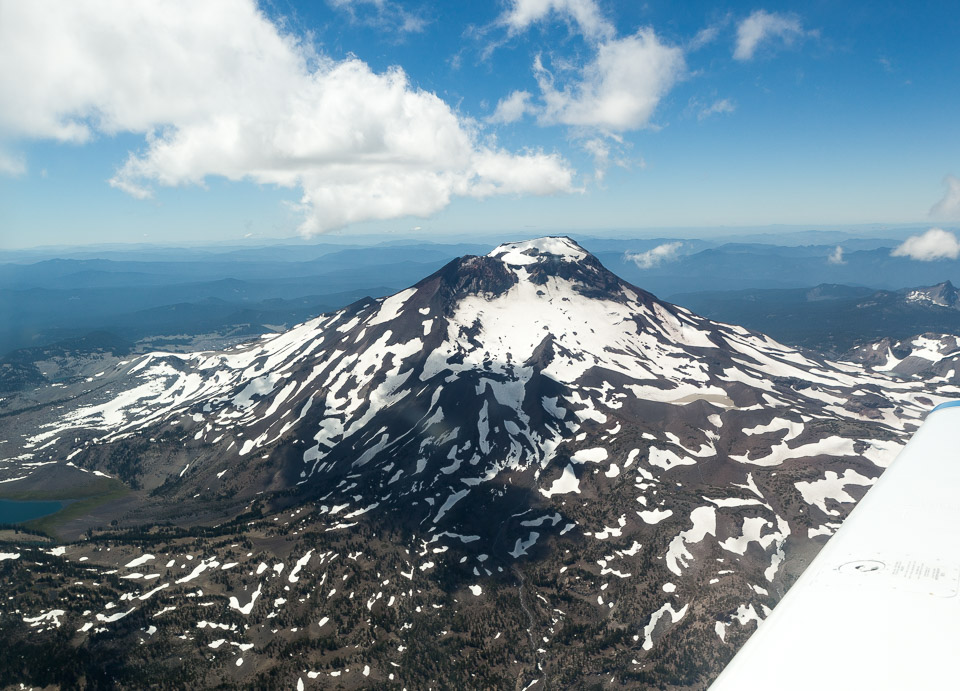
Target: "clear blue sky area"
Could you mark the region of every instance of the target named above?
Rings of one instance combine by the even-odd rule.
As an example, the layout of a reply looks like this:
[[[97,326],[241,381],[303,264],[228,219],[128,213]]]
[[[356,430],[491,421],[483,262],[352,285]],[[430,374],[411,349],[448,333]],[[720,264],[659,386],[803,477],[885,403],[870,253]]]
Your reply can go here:
[[[209,242],[331,233],[339,235],[407,231],[478,234],[535,228],[545,231],[788,225],[816,227],[872,223],[957,228],[960,217],[960,50],[960,5],[946,2],[649,3],[566,0],[418,3],[387,0],[152,2],[0,2],[0,244],[4,247],[111,242]]]

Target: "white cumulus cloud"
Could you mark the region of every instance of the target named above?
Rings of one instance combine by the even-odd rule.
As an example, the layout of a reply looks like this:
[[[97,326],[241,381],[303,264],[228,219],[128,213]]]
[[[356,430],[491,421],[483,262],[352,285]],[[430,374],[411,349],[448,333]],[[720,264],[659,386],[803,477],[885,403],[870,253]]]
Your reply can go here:
[[[514,91],[500,101],[487,122],[501,124],[515,122],[531,114],[541,127],[561,125],[571,128],[571,139],[580,141],[582,148],[594,158],[594,179],[601,183],[610,164],[628,166],[623,135],[628,132],[657,126],[651,121],[662,100],[687,73],[684,47],[661,40],[652,28],[641,28],[631,35],[618,38],[615,26],[606,18],[595,0],[508,0],[507,8],[496,24],[508,27],[508,35],[514,35],[539,22],[561,19],[577,29],[587,39],[588,57],[582,61],[557,58],[548,69],[541,54],[536,56],[532,67],[540,92],[534,95],[527,91]],[[713,40],[720,28],[714,27],[696,38],[703,43]],[[718,112],[730,112],[735,106],[729,100],[715,104]],[[711,114],[705,109],[703,117]]]
[[[844,248],[838,244],[833,251],[828,257],[828,263],[835,265],[842,265],[847,263],[843,256],[844,254]]]
[[[501,17],[500,22],[508,27],[511,33],[517,33],[527,29],[530,25],[545,20],[549,15],[554,14],[577,25],[581,33],[588,38],[598,39],[612,37],[615,31],[611,22],[605,18],[594,0],[510,0],[508,8]]]
[[[654,268],[662,264],[676,259],[683,243],[678,241],[659,245],[650,250],[642,252],[627,252],[624,258],[628,261],[632,261],[641,269],[647,269]]]
[[[412,86],[400,67],[377,73],[356,57],[337,62],[317,53],[302,38],[282,32],[251,0],[169,0],[89,0],[74,2],[0,0],[0,64],[18,66],[0,71],[0,140],[43,139],[80,143],[122,132],[144,135],[144,149],[130,154],[109,183],[139,198],[152,195],[154,187],[200,184],[212,176],[301,189],[302,232],[322,232],[360,221],[433,214],[458,196],[481,197],[497,194],[544,194],[573,191],[573,171],[560,155],[535,151],[512,153],[484,143],[477,123],[456,114],[440,97]]]
[[[505,98],[499,101],[493,114],[486,118],[488,122],[496,124],[503,124],[515,122],[519,120],[527,113],[532,111],[533,109],[530,103],[531,94],[527,91],[523,90],[514,91]]]
[[[753,58],[759,46],[774,39],[778,39],[787,45],[806,35],[800,19],[793,15],[767,12],[763,10],[756,10],[737,25],[736,47],[733,55],[734,59],[742,61],[749,60]]]
[[[628,37],[608,40],[598,45],[595,59],[584,67],[579,81],[558,88],[552,75],[543,66],[539,57],[534,66],[543,101],[539,114],[540,123],[594,127],[610,132],[619,132],[647,127],[656,108],[663,97],[686,72],[686,65],[682,49],[662,42],[651,29],[645,28]]]
[[[944,184],[946,188],[944,196],[939,202],[932,207],[930,214],[935,218],[939,218],[951,220],[960,220],[960,179],[952,175],[947,175],[944,179]]]
[[[891,256],[899,257],[903,256],[920,261],[932,261],[940,259],[957,259],[960,254],[960,242],[954,234],[939,228],[933,228],[920,235],[912,236],[891,252]]]

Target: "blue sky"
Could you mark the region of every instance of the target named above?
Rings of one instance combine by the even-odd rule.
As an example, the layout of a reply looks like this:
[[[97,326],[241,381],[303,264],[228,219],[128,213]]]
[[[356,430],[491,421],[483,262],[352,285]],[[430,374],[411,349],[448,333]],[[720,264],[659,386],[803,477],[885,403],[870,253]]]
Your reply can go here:
[[[113,0],[67,3],[0,1],[0,63],[18,67],[0,75],[0,242],[5,247],[126,241],[213,242],[336,232],[340,235],[391,232],[471,233],[693,227],[904,223],[955,228],[960,220],[960,94],[959,11],[953,3],[812,2],[771,4],[517,0],[490,2],[401,3],[388,0],[271,1],[225,0],[164,5]]]

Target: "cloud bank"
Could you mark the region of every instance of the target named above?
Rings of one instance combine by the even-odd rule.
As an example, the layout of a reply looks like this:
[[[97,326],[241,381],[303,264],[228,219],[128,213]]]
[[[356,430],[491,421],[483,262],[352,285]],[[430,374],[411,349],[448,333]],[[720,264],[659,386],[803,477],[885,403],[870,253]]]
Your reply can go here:
[[[932,261],[942,259],[957,259],[960,254],[960,242],[954,234],[939,228],[932,228],[923,234],[911,237],[891,252],[891,256],[908,258],[920,261]]]
[[[400,67],[378,74],[356,57],[337,62],[316,53],[308,42],[280,30],[251,0],[222,0],[153,2],[148,0],[92,0],[66,3],[35,0],[1,3],[0,63],[18,68],[0,71],[0,140],[43,139],[79,144],[124,132],[144,135],[144,149],[130,153],[109,184],[139,198],[152,196],[155,187],[200,184],[212,176],[301,189],[302,233],[313,234],[368,220],[431,215],[457,197],[483,197],[502,194],[547,194],[573,191],[573,170],[559,154],[536,151],[510,152],[484,142],[478,124],[456,113],[436,95],[414,87]]]

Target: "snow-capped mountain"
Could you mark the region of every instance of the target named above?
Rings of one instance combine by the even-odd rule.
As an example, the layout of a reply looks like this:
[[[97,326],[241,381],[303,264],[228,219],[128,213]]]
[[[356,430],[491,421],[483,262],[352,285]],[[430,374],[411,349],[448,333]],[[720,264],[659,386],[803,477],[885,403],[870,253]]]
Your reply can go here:
[[[907,339],[895,340],[887,338],[863,345],[852,350],[844,356],[845,360],[861,363],[876,371],[883,371],[905,377],[915,377],[943,383],[960,383],[957,373],[960,368],[960,338],[953,334],[925,333]]]
[[[45,474],[116,474],[137,492],[104,514],[121,529],[166,521],[185,526],[228,522],[239,515],[274,526],[298,546],[283,548],[300,573],[317,572],[302,597],[333,597],[338,589],[326,583],[329,555],[359,530],[374,570],[357,579],[382,586],[365,612],[416,602],[412,586],[445,594],[451,617],[469,593],[473,612],[496,606],[514,608],[500,631],[527,650],[520,662],[502,661],[497,680],[569,679],[575,668],[585,677],[695,685],[710,677],[783,590],[895,454],[926,411],[960,389],[892,379],[856,364],[827,362],[740,327],[708,321],[624,282],[567,237],[504,244],[486,256],[465,256],[391,298],[364,301],[256,342],[222,352],[156,353],[121,363],[84,383],[85,392],[64,392],[57,405],[17,415],[4,448],[20,451],[0,463],[0,481],[29,485]],[[157,600],[127,598],[138,608],[185,607],[184,592],[198,585],[224,609],[241,611],[261,656],[276,615],[298,581],[270,581],[254,563],[276,546],[258,526],[264,541],[224,572],[226,557],[213,557],[189,587],[174,578],[175,558],[153,576],[173,585]],[[388,640],[406,641],[403,627],[427,617],[418,604],[397,621],[376,620]],[[102,552],[68,547],[106,569],[125,566]],[[450,671],[408,680],[410,684],[461,679]],[[378,656],[374,678],[404,673]],[[501,637],[471,629],[478,651]],[[436,655],[440,644],[417,637],[420,654]],[[267,594],[281,604],[254,607]],[[583,636],[591,637],[591,655],[583,656]],[[95,621],[93,609],[73,622]],[[678,658],[675,645],[694,646]]]
[[[904,298],[907,302],[918,303],[924,303],[952,309],[956,310],[960,310],[960,294],[950,281],[945,281],[933,286],[912,289],[906,292]]]

